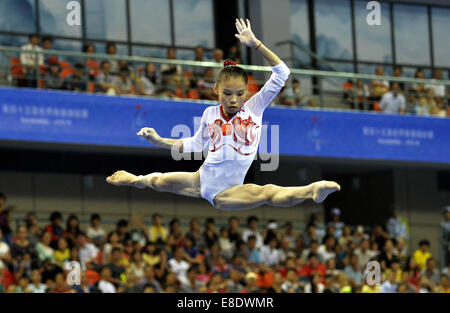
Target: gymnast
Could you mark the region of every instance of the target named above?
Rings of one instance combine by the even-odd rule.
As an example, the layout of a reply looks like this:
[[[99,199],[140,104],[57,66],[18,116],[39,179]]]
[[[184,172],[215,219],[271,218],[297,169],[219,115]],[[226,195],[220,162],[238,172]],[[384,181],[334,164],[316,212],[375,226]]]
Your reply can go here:
[[[341,188],[336,182],[323,180],[304,186],[283,187],[272,184],[261,185],[253,184],[243,184],[245,176],[256,154],[260,140],[263,112],[282,88],[289,76],[290,71],[283,61],[252,34],[250,20],[236,19],[237,37],[241,43],[258,51],[270,64],[272,71],[270,78],[259,91],[247,100],[247,87],[248,79],[246,71],[231,60],[227,60],[218,75],[214,87],[214,92],[218,95],[219,105],[210,106],[204,110],[199,128],[192,137],[179,139],[161,138],[153,128],[147,127],[141,129],[137,134],[157,146],[174,150],[181,153],[200,152],[208,148],[208,153],[204,162],[196,172],[156,172],[146,175],[134,175],[121,169],[105,179],[108,183],[118,186],[130,186],[142,189],[148,187],[159,192],[168,192],[190,197],[207,199],[216,209],[230,211],[251,209],[263,205],[278,207],[291,207],[308,199],[318,203],[323,202],[327,196]]]

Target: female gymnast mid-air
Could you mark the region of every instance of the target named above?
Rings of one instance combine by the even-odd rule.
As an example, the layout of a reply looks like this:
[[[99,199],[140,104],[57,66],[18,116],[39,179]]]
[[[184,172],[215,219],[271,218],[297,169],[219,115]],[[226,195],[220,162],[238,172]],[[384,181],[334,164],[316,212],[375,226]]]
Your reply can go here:
[[[243,184],[245,176],[255,156],[260,139],[263,112],[282,88],[291,72],[282,60],[256,38],[252,31],[249,20],[236,19],[236,27],[239,34],[235,34],[242,44],[255,49],[268,61],[272,69],[271,77],[260,90],[246,101],[247,86],[248,80],[246,71],[231,61],[224,61],[224,67],[217,76],[214,91],[218,96],[220,105],[210,106],[204,110],[199,128],[193,137],[179,139],[161,138],[153,128],[143,127],[137,134],[157,146],[181,152],[202,152],[208,144],[209,150],[204,162],[196,172],[174,172],[162,173],[158,172],[137,176],[121,170],[106,178],[107,183],[118,186],[130,186],[142,189],[148,187],[160,192],[169,192],[185,196],[207,199],[215,208],[222,210],[247,210],[263,205],[279,207],[290,207],[309,199],[319,203],[323,202],[330,193],[340,190],[340,185],[332,181],[318,181],[306,186],[285,187],[269,184],[261,186],[254,184]]]

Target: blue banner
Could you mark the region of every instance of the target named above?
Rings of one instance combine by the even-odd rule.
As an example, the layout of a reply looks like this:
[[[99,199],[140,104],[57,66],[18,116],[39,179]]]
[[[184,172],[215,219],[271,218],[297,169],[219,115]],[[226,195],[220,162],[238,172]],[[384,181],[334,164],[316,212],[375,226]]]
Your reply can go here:
[[[207,104],[190,102],[147,98],[94,95],[65,92],[22,89],[0,88],[0,140],[30,141],[75,144],[139,147],[147,148],[151,145],[135,134],[141,127],[154,127],[162,137],[179,138],[182,133],[192,135]],[[268,107],[264,114],[263,120],[268,132],[261,137],[261,146],[267,143],[268,151],[275,151],[278,147],[280,155],[405,161],[450,163],[450,119],[444,118],[389,115],[376,113],[360,113],[294,109]]]

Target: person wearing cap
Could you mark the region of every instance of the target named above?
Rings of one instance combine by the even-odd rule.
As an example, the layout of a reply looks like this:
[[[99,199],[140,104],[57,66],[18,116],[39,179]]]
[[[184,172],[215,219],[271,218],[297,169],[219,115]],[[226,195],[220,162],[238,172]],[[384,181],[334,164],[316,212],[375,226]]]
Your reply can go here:
[[[440,223],[439,234],[439,242],[441,250],[440,253],[440,263],[441,268],[444,268],[449,263],[450,259],[450,205],[444,208],[443,212],[444,216],[444,220]]]
[[[399,216],[397,208],[393,205],[391,208],[391,214],[392,214],[387,223],[386,227],[390,238],[393,238],[397,240],[402,239],[406,241],[408,240],[409,236],[408,231],[407,220]]]
[[[256,238],[256,246],[259,250],[263,245],[263,238],[257,228],[258,228],[258,218],[255,216],[249,216],[247,219],[247,223],[248,227],[242,234],[242,240],[247,243],[249,236],[254,235]]]
[[[245,276],[246,286],[243,292],[250,293],[258,293],[260,292],[260,288],[257,285],[258,275],[254,272],[248,272]]]
[[[335,237],[337,238],[341,237],[343,233],[343,229],[345,225],[344,222],[340,221],[340,217],[341,213],[340,209],[336,207],[337,208],[333,208],[331,212],[332,216],[332,221],[330,221],[327,225],[327,227],[333,226],[335,230]]]

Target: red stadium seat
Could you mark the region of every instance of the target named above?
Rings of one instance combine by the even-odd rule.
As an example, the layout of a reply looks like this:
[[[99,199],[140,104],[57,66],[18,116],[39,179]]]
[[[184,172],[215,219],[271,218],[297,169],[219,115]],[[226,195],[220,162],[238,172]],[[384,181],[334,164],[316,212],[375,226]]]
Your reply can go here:
[[[187,93],[187,98],[190,99],[200,99],[200,97],[198,91],[195,89],[189,89]]]
[[[10,62],[11,74],[13,78],[19,78],[23,76],[23,67],[21,63],[20,58],[15,57],[11,57],[10,60]]]

